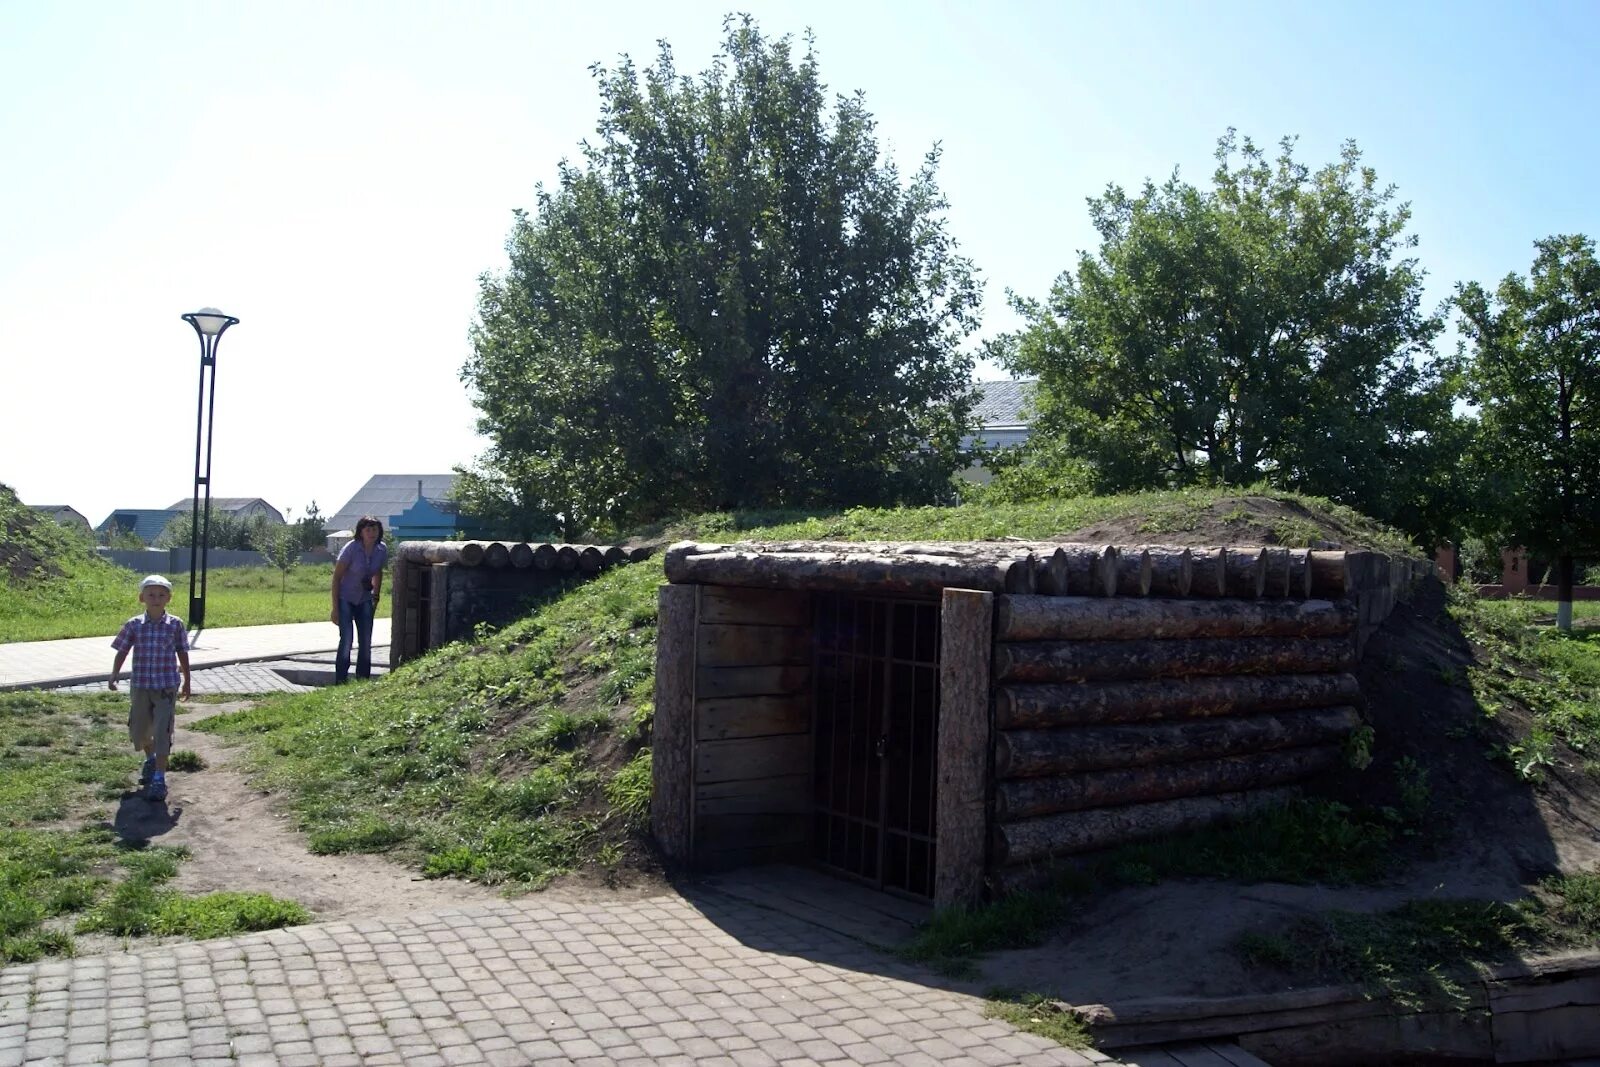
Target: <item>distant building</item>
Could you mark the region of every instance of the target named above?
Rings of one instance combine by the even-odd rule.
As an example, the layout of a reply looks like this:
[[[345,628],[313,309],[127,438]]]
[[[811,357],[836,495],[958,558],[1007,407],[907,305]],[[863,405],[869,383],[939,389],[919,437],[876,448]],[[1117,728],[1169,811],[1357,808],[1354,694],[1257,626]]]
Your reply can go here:
[[[381,520],[396,539],[407,540],[449,539],[458,535],[472,536],[480,532],[478,524],[469,516],[462,516],[452,498],[457,476],[453,474],[379,474],[372,477],[326,524],[329,548],[335,550],[352,537],[355,523],[368,514]]]
[[[1032,401],[1038,380],[975,382],[980,397],[972,412],[977,430],[962,442],[967,448],[976,443],[989,447],[1012,447],[1023,443],[1029,438],[1032,420],[1024,413]]]
[[[213,514],[226,513],[241,519],[251,519],[258,515],[265,515],[269,522],[276,524],[285,524],[286,520],[280,511],[261,498],[225,498],[213,497],[210,502],[210,507]],[[169,510],[176,512],[189,512],[194,504],[193,498],[189,496],[169,506]],[[200,504],[204,508],[204,498]]]
[[[974,383],[980,397],[973,410],[975,431],[962,439],[962,447],[1008,448],[1020,445],[1027,441],[1031,432],[1031,419],[1028,412],[1037,386],[1037,379],[1016,381],[991,381]],[[980,464],[976,464],[960,473],[963,478],[980,483],[988,483],[991,474]]]
[[[38,515],[49,518],[61,524],[79,528],[85,533],[91,532],[91,525],[86,517],[70,506],[62,505],[27,505],[31,511]]]
[[[113,534],[131,534],[147,545],[152,544],[156,538],[180,512],[172,509],[152,509],[120,508],[112,511],[94,530],[105,539]]]

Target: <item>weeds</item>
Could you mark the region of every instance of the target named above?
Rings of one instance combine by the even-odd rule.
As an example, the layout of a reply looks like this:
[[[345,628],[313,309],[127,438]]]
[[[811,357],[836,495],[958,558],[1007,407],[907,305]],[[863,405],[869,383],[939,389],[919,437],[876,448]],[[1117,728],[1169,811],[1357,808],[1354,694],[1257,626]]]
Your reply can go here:
[[[1082,1018],[1067,1006],[1039,994],[1018,994],[1007,991],[993,991],[986,995],[985,1017],[1000,1019],[1019,1029],[1048,1039],[1070,1048],[1087,1048],[1090,1044],[1090,1035]]]
[[[1579,754],[1600,753],[1600,643],[1591,634],[1565,634],[1535,621],[1543,607],[1525,599],[1485,600],[1458,586],[1451,589],[1449,611],[1481,652],[1480,662],[1467,672],[1467,681],[1486,717],[1494,717],[1508,704],[1524,709],[1534,721],[1526,736],[1513,739],[1490,753],[1507,761],[1522,780],[1540,784],[1559,760],[1558,745],[1563,744]]]
[[[1236,940],[1235,949],[1250,965],[1291,972],[1303,979],[1309,976],[1355,982],[1373,997],[1381,996],[1413,1009],[1434,1005],[1461,1005],[1466,999],[1462,981],[1473,965],[1505,961],[1531,949],[1554,949],[1593,943],[1600,934],[1600,876],[1590,874],[1547,879],[1536,894],[1512,903],[1477,900],[1420,900],[1380,914],[1362,914],[1338,911],[1298,920],[1278,933],[1249,932]]]

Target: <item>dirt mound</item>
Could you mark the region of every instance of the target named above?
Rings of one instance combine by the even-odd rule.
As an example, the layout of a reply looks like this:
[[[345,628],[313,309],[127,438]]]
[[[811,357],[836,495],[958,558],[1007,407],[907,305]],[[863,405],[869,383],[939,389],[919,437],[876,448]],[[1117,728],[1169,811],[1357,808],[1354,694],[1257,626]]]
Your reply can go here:
[[[1387,552],[1403,551],[1415,554],[1418,550],[1405,544],[1402,536],[1344,509],[1314,509],[1297,500],[1260,495],[1241,495],[1222,498],[1202,508],[1164,508],[1156,505],[1143,512],[1100,522],[1058,535],[1058,541],[1123,544],[1160,543],[1191,546],[1262,545],[1319,548],[1372,548]]]
[[[0,565],[11,585],[58,576],[62,571],[50,560],[48,549],[55,531],[46,529],[43,521],[18,500],[13,490],[0,484]]]

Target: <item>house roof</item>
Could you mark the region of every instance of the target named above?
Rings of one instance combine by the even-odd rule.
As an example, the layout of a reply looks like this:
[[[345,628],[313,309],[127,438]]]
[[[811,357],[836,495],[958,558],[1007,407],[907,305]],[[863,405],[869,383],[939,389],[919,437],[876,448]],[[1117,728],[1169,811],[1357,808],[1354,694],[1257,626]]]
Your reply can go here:
[[[260,504],[276,513],[277,509],[262,498],[231,498],[211,497],[211,506],[214,511],[238,512],[254,504]],[[168,506],[168,510],[181,511],[189,511],[193,506],[193,497],[185,497]]]
[[[1024,407],[1031,402],[1037,383],[1036,379],[1017,381],[989,381],[975,383],[975,388],[980,392],[980,397],[973,410],[974,422],[981,427],[1026,426],[1030,420],[1022,414]]]
[[[131,532],[147,544],[152,543],[170,521],[181,512],[174,509],[152,509],[120,508],[114,510],[96,527],[96,531],[105,531],[114,523],[126,531]]]
[[[402,513],[422,497],[438,502],[448,500],[455,486],[456,474],[382,474],[372,476],[362,488],[337,512],[325,523],[329,532],[352,529],[361,516],[372,515],[388,523],[391,517]]]

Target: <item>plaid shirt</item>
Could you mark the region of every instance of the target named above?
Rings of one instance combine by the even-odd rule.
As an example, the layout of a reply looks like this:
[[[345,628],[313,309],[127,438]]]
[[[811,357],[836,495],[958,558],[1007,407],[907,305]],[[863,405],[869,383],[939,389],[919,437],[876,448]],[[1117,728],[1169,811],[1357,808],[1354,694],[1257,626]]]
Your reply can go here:
[[[120,653],[132,648],[131,686],[146,689],[178,689],[181,683],[177,653],[188,650],[186,629],[182,620],[169,613],[158,619],[150,619],[147,613],[142,613],[125,622],[111,646]]]

